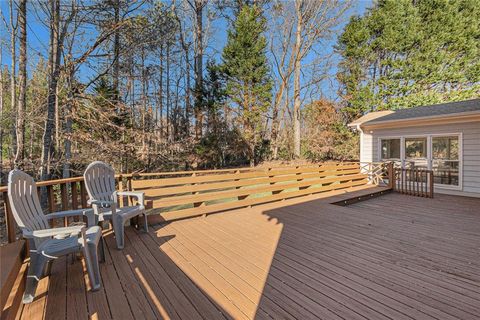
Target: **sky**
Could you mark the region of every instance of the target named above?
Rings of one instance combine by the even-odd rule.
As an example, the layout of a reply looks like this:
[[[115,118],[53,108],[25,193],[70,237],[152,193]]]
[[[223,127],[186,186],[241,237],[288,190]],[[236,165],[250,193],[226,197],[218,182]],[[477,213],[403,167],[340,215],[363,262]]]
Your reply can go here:
[[[41,57],[48,60],[48,50],[49,34],[48,27],[43,20],[45,20],[41,13],[35,0],[30,0],[28,8],[28,49],[29,60],[28,69],[31,70]],[[224,19],[217,19],[210,25],[210,40],[206,52],[206,56],[214,56],[217,61],[220,59],[221,51],[227,40],[227,36],[228,22]],[[9,43],[10,42],[8,29],[6,29],[4,21],[9,22],[9,5],[8,0],[0,0],[1,15],[3,16],[0,29],[2,52],[2,59],[1,64],[10,67],[11,63]],[[321,88],[322,95],[333,100],[337,100],[337,91],[338,85],[335,79],[336,68],[336,64],[339,60],[339,56],[333,56],[334,65],[329,70],[330,77],[322,83]],[[372,6],[372,1],[368,0],[354,0],[351,7],[347,13],[343,22],[340,26],[341,30],[352,15],[362,15],[368,7]],[[333,52],[333,46],[337,43],[337,38],[335,37],[325,42],[322,49],[327,54]],[[93,72],[86,66],[80,70],[80,80],[87,80]],[[308,64],[310,58],[308,56],[303,63]]]

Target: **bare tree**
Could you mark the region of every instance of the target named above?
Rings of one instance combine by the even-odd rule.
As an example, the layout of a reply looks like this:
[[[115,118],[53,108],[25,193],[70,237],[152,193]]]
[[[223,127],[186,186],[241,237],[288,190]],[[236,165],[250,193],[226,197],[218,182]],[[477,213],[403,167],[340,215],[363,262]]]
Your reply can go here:
[[[329,0],[295,0],[294,6],[295,18],[295,38],[291,54],[291,58],[293,62],[293,127],[294,157],[300,157],[301,134],[301,105],[302,103],[301,92],[305,87],[302,83],[302,62],[306,56],[310,54],[315,46],[321,44],[321,41],[327,39],[336,31],[335,28],[339,24],[344,13],[350,5],[349,1]],[[326,59],[326,57],[321,55],[316,59]]]
[[[17,95],[16,90],[17,86],[16,75],[16,37],[18,25],[18,21],[14,21],[15,18],[14,13],[14,1],[10,0],[10,26],[11,64],[10,80],[11,100],[11,111],[14,118],[12,124],[11,135],[12,133],[12,142],[11,155],[15,158],[17,148],[16,125],[16,109]],[[18,19],[18,14],[16,18]]]
[[[19,72],[18,74],[19,80],[19,95],[18,100],[16,129],[17,143],[17,148],[14,162],[16,166],[23,161],[24,157],[25,131],[25,121],[26,99],[27,70],[26,72],[27,58],[27,0],[20,0],[19,4],[18,17],[20,32]]]
[[[195,98],[195,136],[197,140],[202,137],[203,118],[203,64],[204,42],[203,37],[204,33],[203,24],[203,12],[208,0],[195,0],[192,2],[191,0],[187,0],[194,13],[195,19],[195,28],[194,37],[195,41],[194,52],[195,57],[194,61],[195,83],[195,92],[194,90]]]
[[[270,46],[270,50],[273,57],[274,72],[276,79],[275,93],[272,106],[271,145],[272,158],[277,160],[278,154],[280,127],[283,120],[283,116],[288,103],[288,98],[286,98],[290,85],[290,81],[293,71],[293,60],[291,55],[292,49],[292,44],[295,26],[293,22],[295,18],[295,13],[291,10],[285,10],[285,4],[282,2],[276,2],[272,8],[271,25],[270,34],[271,32]]]
[[[3,127],[3,121],[4,99],[4,78],[3,59],[3,43],[0,42],[0,185],[2,185],[3,179],[2,181],[3,175],[3,141],[4,137],[3,136],[4,132]]]
[[[61,32],[60,27],[60,0],[49,0],[50,24],[49,66],[48,96],[47,101],[47,112],[43,136],[40,175],[42,180],[48,179],[50,170],[49,166],[53,148],[52,141],[52,135],[55,130],[59,130],[55,126],[54,117],[55,119],[57,92],[57,86],[60,74],[61,47],[68,26],[65,25],[64,32]]]

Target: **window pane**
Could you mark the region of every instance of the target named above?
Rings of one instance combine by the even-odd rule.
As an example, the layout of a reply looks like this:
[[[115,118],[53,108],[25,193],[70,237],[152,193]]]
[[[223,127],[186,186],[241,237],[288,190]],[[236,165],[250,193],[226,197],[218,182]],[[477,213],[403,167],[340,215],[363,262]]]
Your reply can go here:
[[[434,183],[438,184],[459,186],[459,161],[433,160],[432,164],[432,168],[434,173]]]
[[[381,156],[382,160],[395,159],[400,159],[400,139],[382,139],[381,142]]]
[[[417,158],[410,158],[405,160],[405,166],[406,168],[415,169],[428,169],[428,161],[427,159]]]
[[[459,160],[459,152],[458,137],[455,136],[451,137],[432,137],[432,155],[433,159],[455,160]]]
[[[426,143],[426,138],[406,138],[405,141],[405,157],[408,158],[426,158],[427,156],[426,151],[427,141]]]

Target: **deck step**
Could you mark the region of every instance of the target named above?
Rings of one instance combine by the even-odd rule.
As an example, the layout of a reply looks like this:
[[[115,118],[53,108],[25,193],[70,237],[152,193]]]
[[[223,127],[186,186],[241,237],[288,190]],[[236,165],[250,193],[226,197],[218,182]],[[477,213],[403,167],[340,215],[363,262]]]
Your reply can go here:
[[[24,252],[25,242],[22,240],[0,247],[0,254],[2,263],[1,272],[1,286],[0,290],[1,294],[1,315],[0,320],[15,319],[20,306],[24,290],[27,264],[24,260],[25,250]]]
[[[333,202],[332,204],[342,206],[346,206],[359,202],[364,201],[384,195],[392,192],[392,189],[386,189],[362,195],[361,195],[354,197],[340,200],[340,201]]]

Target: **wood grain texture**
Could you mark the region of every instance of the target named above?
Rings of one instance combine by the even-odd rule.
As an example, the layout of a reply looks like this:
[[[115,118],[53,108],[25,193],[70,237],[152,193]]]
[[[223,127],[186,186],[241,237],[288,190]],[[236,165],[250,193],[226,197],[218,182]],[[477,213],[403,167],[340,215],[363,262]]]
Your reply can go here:
[[[438,195],[433,199],[391,193],[347,206],[338,206],[331,203],[376,192],[383,188],[362,186],[336,190],[203,217],[192,218],[153,226],[149,233],[126,228],[126,249],[117,251],[111,231],[106,231],[107,256],[102,268],[103,290],[93,293],[88,290],[88,279],[80,261],[54,266],[47,292],[39,300],[46,304],[46,313],[34,313],[24,307],[24,319],[48,319],[50,299],[57,301],[59,293],[67,293],[66,300],[78,298],[73,309],[79,310],[77,318],[93,318],[97,309],[97,319],[392,319],[476,319],[480,313],[480,258],[478,247],[480,240],[480,199]],[[70,307],[61,305],[54,319],[68,318]],[[35,310],[41,311],[41,302]]]

